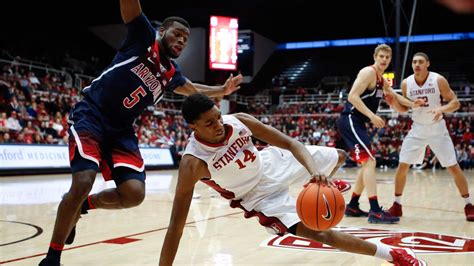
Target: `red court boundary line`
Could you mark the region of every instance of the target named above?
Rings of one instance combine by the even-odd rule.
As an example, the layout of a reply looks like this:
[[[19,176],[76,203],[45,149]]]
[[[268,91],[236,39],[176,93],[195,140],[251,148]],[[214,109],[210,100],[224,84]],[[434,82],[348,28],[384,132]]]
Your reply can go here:
[[[156,229],[155,229],[142,232],[128,235],[120,237],[116,237],[109,239],[90,243],[72,247],[68,248],[65,248],[63,251],[76,249],[103,243],[106,241],[113,239],[120,238],[124,238],[136,236],[161,231],[166,229],[169,227],[164,227]],[[185,226],[187,225],[194,224],[200,222],[212,220],[230,216],[244,212],[240,211],[236,212],[218,216],[213,217],[205,219],[199,220],[194,221],[186,223]],[[48,253],[39,253],[41,254],[37,254],[18,258],[4,261],[0,261],[0,264],[5,264],[32,258],[46,255]]]

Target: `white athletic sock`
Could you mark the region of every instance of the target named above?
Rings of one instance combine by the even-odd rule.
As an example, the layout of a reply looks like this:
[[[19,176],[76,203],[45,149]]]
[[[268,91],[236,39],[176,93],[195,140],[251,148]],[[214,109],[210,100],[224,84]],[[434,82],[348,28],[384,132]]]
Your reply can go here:
[[[395,202],[401,205],[401,197],[403,196],[395,196]]]
[[[463,197],[464,200],[466,205],[468,204],[472,204],[471,197],[470,196],[468,197]]]
[[[391,257],[390,252],[392,249],[387,245],[376,243],[377,247],[376,252],[374,256],[378,258],[383,259],[389,262],[392,262],[393,260],[392,255]]]

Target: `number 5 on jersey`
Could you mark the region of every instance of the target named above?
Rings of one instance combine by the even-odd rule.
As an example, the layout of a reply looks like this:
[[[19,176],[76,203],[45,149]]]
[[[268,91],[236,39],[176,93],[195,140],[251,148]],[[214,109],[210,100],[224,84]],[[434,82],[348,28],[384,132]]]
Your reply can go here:
[[[237,163],[239,167],[239,169],[242,169],[246,167],[246,165],[244,163],[249,161],[254,162],[256,158],[256,155],[249,150],[245,149],[246,150],[243,150],[244,155],[243,162],[239,159],[238,159],[234,162]]]
[[[143,99],[147,94],[147,93],[143,88],[142,86],[139,86],[136,90],[131,93],[130,96],[125,97],[123,101],[123,105],[127,108],[130,109],[137,104],[140,100],[140,95]]]

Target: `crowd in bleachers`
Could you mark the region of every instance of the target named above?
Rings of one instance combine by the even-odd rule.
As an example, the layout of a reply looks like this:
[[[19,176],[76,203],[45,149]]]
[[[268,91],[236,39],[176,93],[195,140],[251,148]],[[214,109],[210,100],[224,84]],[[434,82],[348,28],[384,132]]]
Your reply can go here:
[[[0,143],[35,144],[59,144],[66,145],[68,141],[68,126],[67,121],[71,108],[80,98],[79,88],[65,86],[65,80],[61,75],[34,71],[13,64],[2,65],[0,79]],[[261,121],[274,127],[306,144],[336,147],[342,147],[336,124],[337,116],[345,106],[343,102],[323,102],[315,104],[303,102],[308,91],[299,88],[299,94],[303,97],[300,103],[272,106],[256,101],[249,101],[243,110],[258,117]],[[170,147],[176,155],[183,151],[190,133],[179,111],[179,104],[163,101],[141,114],[135,125],[140,147]],[[398,166],[398,155],[401,143],[411,124],[409,117],[390,114],[384,117],[386,124],[384,128],[378,129],[369,125],[369,133],[373,140],[373,146],[379,166],[383,168],[392,168]],[[463,168],[474,168],[474,140],[472,132],[473,116],[451,116],[446,118],[448,128],[456,148],[458,160]],[[459,112],[474,113],[474,105],[469,101],[464,101]],[[418,167],[430,167],[436,164],[432,152],[428,150],[426,166]]]

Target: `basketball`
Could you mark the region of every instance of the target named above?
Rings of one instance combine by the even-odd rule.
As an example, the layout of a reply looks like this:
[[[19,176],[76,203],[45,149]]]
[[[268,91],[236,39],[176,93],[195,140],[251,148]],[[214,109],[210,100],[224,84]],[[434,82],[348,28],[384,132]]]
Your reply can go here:
[[[317,183],[309,183],[298,195],[296,207],[298,215],[304,225],[314,230],[321,231],[327,230],[337,225],[343,219],[345,208],[345,202],[343,197],[339,190],[335,187]]]

